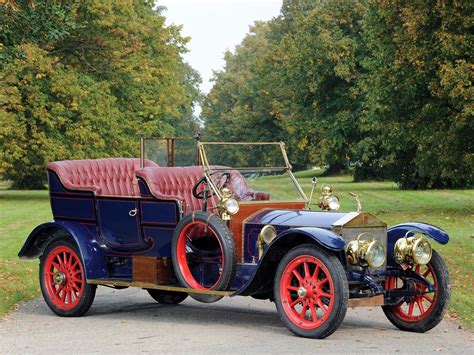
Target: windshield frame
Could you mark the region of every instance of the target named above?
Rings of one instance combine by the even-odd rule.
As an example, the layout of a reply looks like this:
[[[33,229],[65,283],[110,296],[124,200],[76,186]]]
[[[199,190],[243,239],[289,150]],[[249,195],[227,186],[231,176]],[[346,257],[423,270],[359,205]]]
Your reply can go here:
[[[215,184],[214,179],[213,180],[210,174],[214,172],[229,169],[217,169],[212,167],[209,163],[205,148],[206,145],[275,145],[279,146],[285,165],[278,167],[247,167],[243,168],[231,167],[229,168],[242,172],[272,172],[283,171],[288,174],[294,186],[306,205],[309,205],[309,200],[292,172],[292,167],[287,156],[284,142],[207,142],[197,141],[197,147],[201,165],[203,168],[204,174],[209,185],[213,191],[220,199],[223,198],[221,191]],[[251,201],[254,203],[259,201]]]

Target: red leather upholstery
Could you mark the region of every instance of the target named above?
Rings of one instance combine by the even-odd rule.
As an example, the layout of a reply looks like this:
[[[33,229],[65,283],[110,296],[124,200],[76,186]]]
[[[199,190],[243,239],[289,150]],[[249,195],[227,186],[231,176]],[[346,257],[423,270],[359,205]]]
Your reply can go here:
[[[183,204],[184,212],[188,213],[194,210],[198,210],[202,208],[202,200],[195,198],[192,194],[192,190],[197,181],[203,177],[203,169],[199,166],[191,166],[189,167],[162,167],[156,168],[150,167],[141,169],[137,171],[137,176],[145,180],[152,193],[156,198],[163,199],[173,199],[180,200]],[[229,186],[235,198],[239,200],[268,200],[270,196],[262,192],[256,192],[249,188],[240,172],[236,170],[232,170]]]
[[[93,191],[98,195],[121,196],[140,196],[135,174],[140,167],[140,163],[139,159],[116,158],[107,158],[105,159],[83,160],[69,160],[53,162],[47,165],[47,169],[54,171],[58,176],[65,188],[72,190],[78,190]],[[146,161],[146,166],[159,167],[154,162]]]

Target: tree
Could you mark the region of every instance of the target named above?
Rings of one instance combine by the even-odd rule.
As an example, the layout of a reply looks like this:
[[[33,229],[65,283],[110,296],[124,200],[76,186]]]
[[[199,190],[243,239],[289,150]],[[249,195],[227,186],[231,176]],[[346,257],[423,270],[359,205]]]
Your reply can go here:
[[[360,175],[371,175],[383,168],[403,188],[447,188],[473,186],[474,156],[474,116],[474,91],[472,84],[474,77],[472,52],[473,44],[473,6],[471,2],[406,3],[369,1],[364,27],[364,35],[370,54],[365,63],[367,74],[361,84],[367,94],[362,124],[366,138],[360,142]]]
[[[138,152],[138,137],[141,132],[150,135],[176,135],[197,125],[191,108],[201,98],[197,86],[200,80],[199,75],[183,61],[181,54],[185,52],[188,39],[182,37],[178,26],[165,26],[161,8],[154,11],[154,1],[127,0],[111,1],[92,0],[78,1],[44,1],[24,0],[7,2],[0,5],[0,76],[5,79],[0,83],[0,162],[0,174],[5,178],[13,180],[13,187],[40,187],[45,177],[43,170],[47,162],[57,159],[109,156],[136,156]]]

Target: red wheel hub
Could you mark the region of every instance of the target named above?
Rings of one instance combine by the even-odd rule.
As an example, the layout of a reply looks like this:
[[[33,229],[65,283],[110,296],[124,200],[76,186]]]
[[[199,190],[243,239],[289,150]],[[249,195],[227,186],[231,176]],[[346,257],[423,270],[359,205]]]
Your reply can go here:
[[[79,257],[74,250],[67,246],[58,246],[51,250],[46,259],[44,269],[43,278],[49,298],[57,308],[64,310],[70,310],[77,306],[83,295],[85,282],[84,273]]]
[[[216,233],[211,227],[202,222],[197,221],[187,225],[180,233],[177,244],[177,261],[181,274],[190,287],[195,289],[210,290],[214,289],[221,279],[224,265],[224,251],[221,242]],[[216,281],[208,289],[196,280],[192,273],[188,263],[187,252],[187,243],[197,236],[195,236],[196,231],[203,231],[203,230],[207,232],[207,236],[215,238],[219,243],[221,258],[220,257],[221,270]]]
[[[433,284],[435,289],[434,293],[432,294],[425,293],[427,288],[424,284],[411,280],[409,285],[406,280],[401,280],[393,275],[386,278],[386,284],[385,288],[388,290],[393,289],[397,289],[404,286],[418,295],[412,296],[392,307],[394,314],[400,319],[406,322],[417,322],[424,319],[433,311],[435,302],[437,297],[437,280],[432,266],[429,264],[425,266],[417,265],[414,271],[425,278],[429,282]]]
[[[284,270],[280,284],[280,296],[285,313],[294,324],[301,328],[310,330],[321,326],[328,318],[333,308],[334,302],[334,286],[332,278],[327,268],[322,261],[313,256],[307,255],[297,257],[290,262]]]

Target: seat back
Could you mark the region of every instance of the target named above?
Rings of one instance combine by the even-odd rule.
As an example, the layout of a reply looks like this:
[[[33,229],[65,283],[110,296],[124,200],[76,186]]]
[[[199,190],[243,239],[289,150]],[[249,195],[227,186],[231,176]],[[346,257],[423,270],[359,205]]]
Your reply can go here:
[[[107,158],[103,159],[77,160],[68,160],[53,162],[47,165],[47,169],[55,172],[59,178],[64,187],[71,190],[92,191],[101,196],[124,196],[128,197],[135,196],[139,196],[139,190],[136,181],[136,172],[140,167],[140,160],[128,158]],[[159,167],[156,163],[150,161],[146,161],[145,166]]]
[[[182,201],[184,205],[184,212],[188,213],[202,208],[202,200],[194,198],[192,190],[195,185],[203,176],[203,169],[199,166],[189,166],[187,167],[162,167],[156,168],[150,167],[141,169],[137,171],[137,176],[145,180],[152,193],[156,198],[163,199],[178,199]],[[233,191],[234,197],[239,200],[269,200],[269,195],[264,193],[256,192],[249,188],[244,178],[240,172],[236,170],[230,170],[230,176],[229,189]],[[216,204],[214,199],[212,204]],[[211,200],[207,202],[211,205]]]

